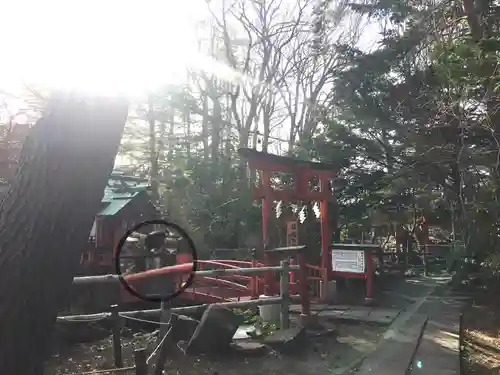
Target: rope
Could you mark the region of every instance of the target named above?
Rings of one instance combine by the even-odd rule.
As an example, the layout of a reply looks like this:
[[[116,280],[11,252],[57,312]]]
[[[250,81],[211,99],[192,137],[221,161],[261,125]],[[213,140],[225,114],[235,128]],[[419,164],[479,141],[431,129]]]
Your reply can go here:
[[[180,349],[183,354],[186,354],[186,350],[179,345],[186,344],[187,342],[182,340],[180,341],[178,341],[177,344],[178,349]]]
[[[172,326],[171,326],[161,341],[153,351],[149,357],[146,362],[148,364],[149,362],[161,347],[172,329]]]
[[[114,373],[119,372],[130,371],[135,370],[135,366],[131,366],[131,367],[118,368],[114,369],[109,369],[95,370],[84,372],[76,373],[72,373],[68,375],[90,375],[103,373],[114,372]]]
[[[124,315],[121,313],[117,314],[122,318],[149,324],[155,324],[161,326],[170,326],[171,324],[173,314],[174,315],[179,316],[179,314],[174,314],[176,313],[171,312],[170,303],[168,304],[169,308],[163,311],[168,311],[171,313],[167,322],[154,321],[140,318],[132,317]]]
[[[163,322],[155,321],[144,319],[133,317],[127,316],[120,314],[118,315],[121,317],[127,319],[144,323],[160,325],[170,325],[170,322]]]
[[[109,316],[101,316],[103,317],[87,318],[83,319],[79,318],[66,317],[63,319],[62,320],[59,316],[58,319],[59,321],[64,322],[72,322],[83,323],[87,322],[89,323],[98,322],[109,318]]]

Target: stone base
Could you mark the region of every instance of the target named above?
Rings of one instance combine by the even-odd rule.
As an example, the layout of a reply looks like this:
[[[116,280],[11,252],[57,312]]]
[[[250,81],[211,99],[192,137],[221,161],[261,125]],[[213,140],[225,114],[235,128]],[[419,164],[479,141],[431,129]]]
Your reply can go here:
[[[301,314],[299,318],[299,325],[305,329],[312,329],[320,327],[318,320],[318,318],[316,314],[307,315]]]
[[[268,348],[262,343],[251,341],[235,341],[232,345],[237,354],[241,354],[246,357],[252,356],[256,356],[256,357],[264,355],[268,353]]]
[[[168,340],[172,343],[176,345],[178,341],[186,341],[190,339],[198,326],[199,321],[183,315],[172,315],[171,324],[172,322],[172,329],[169,335]]]
[[[375,303],[375,299],[373,298],[365,298],[363,302],[363,305],[366,306],[373,306]]]
[[[265,338],[263,341],[264,344],[283,354],[294,354],[300,352],[303,348],[307,340],[306,335],[305,329],[302,327],[294,327],[289,329],[279,330],[274,332]]]
[[[327,282],[326,290],[327,290],[325,295],[322,295],[322,300],[326,302],[326,304],[331,305],[332,305],[338,302],[337,284],[336,280],[331,280]],[[320,287],[323,294],[325,293],[325,290],[324,281],[320,281]]]
[[[330,337],[334,337],[338,336],[338,330],[337,325],[333,322],[327,319],[318,319],[318,324],[315,326],[306,329],[307,337],[315,338],[318,337],[323,337],[327,336]],[[321,315],[318,316],[321,318]]]

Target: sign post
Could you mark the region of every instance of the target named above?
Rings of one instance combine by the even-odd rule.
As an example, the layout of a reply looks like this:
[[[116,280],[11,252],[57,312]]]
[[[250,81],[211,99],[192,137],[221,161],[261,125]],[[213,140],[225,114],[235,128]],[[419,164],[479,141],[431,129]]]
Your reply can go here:
[[[332,249],[332,270],[335,272],[344,272],[360,274],[365,274],[365,252],[362,250],[340,250]]]
[[[332,245],[331,256],[332,266],[331,273],[332,277],[355,278],[361,278],[366,280],[366,290],[365,303],[371,303],[373,299],[373,280],[374,276],[373,257],[374,253],[380,252],[380,248],[378,245],[366,244],[346,244],[336,243]]]

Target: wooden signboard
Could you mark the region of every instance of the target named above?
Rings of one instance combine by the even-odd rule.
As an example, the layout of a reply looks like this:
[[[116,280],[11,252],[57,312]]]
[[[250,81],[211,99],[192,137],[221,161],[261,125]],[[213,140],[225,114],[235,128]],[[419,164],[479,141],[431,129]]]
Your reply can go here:
[[[292,220],[287,222],[287,246],[297,246],[299,245],[298,236],[298,223],[296,220]]]
[[[357,244],[333,243],[331,249],[331,259],[332,267],[329,275],[333,277],[356,278],[361,278],[366,280],[366,298],[370,301],[373,297],[373,287],[374,265],[373,263],[374,255],[380,253],[380,248],[378,245],[370,244]]]
[[[332,270],[336,272],[341,272],[356,273],[361,274],[365,273],[365,252],[362,250],[338,250],[332,249]]]

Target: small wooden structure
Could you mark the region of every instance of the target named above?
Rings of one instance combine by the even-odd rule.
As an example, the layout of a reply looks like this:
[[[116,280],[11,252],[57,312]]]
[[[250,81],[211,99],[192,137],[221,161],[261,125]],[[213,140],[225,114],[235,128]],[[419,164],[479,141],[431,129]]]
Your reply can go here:
[[[142,221],[160,218],[160,213],[150,199],[148,192],[150,185],[145,181],[135,177],[126,176],[119,173],[113,173],[105,190],[101,210],[97,213],[93,227],[89,237],[89,246],[87,250],[82,256],[82,274],[97,274],[114,273],[114,251],[120,239],[126,231]]]

